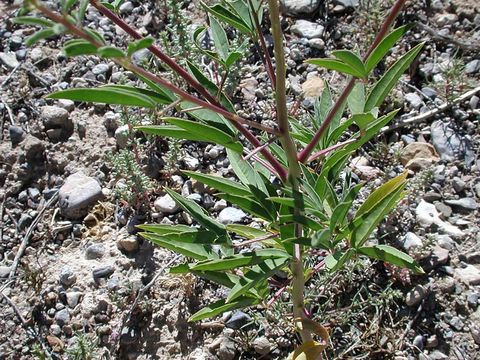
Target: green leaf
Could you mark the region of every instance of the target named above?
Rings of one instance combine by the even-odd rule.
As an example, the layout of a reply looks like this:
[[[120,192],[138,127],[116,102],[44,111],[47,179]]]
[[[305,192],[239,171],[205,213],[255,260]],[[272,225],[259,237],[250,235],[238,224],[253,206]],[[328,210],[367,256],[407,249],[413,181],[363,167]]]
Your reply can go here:
[[[374,86],[370,92],[365,105],[365,111],[368,112],[374,108],[380,106],[388,94],[398,81],[401,76],[417,56],[425,43],[421,43],[409,51],[398,60],[393,66],[389,68],[383,76]]]
[[[335,57],[349,66],[353,69],[359,74],[363,74],[362,78],[366,77],[367,75],[368,74],[362,61],[356,54],[351,51],[347,50],[335,50],[337,51],[332,51],[332,53]]]
[[[286,258],[290,257],[285,251],[274,249],[265,249],[248,253],[240,254],[220,259],[201,262],[191,266],[191,270],[202,271],[224,271],[249,266],[260,264],[267,259]]]
[[[363,186],[363,184],[358,184],[350,189],[350,190],[345,196],[342,200],[334,209],[331,218],[329,228],[332,231],[334,231],[337,225],[342,226],[344,223],[349,210],[353,208],[353,202],[360,190]]]
[[[332,248],[330,240],[332,233],[329,229],[322,229],[324,230],[317,231],[312,237],[312,242],[311,240],[312,247],[324,249],[328,249]]]
[[[216,196],[229,202],[236,205],[245,211],[256,216],[269,221],[274,221],[274,215],[269,212],[262,204],[248,197],[224,193],[217,193]]]
[[[167,100],[162,97],[162,95],[148,90],[126,86],[116,85],[109,85],[97,88],[85,88],[69,89],[53,93],[48,95],[47,98],[56,99],[67,99],[76,101],[111,104],[120,105],[153,108],[159,103],[163,103]]]
[[[128,46],[127,50],[127,54],[130,58],[134,53],[143,49],[148,48],[154,44],[154,38],[149,36],[129,43]]]
[[[352,121],[362,130],[367,128],[369,124],[370,124],[376,119],[374,115],[371,113],[357,113],[352,116]]]
[[[100,56],[104,58],[120,58],[125,57],[125,55],[123,51],[115,47],[111,46],[106,46],[99,48],[97,52],[99,56]]]
[[[203,308],[199,311],[192,315],[189,319],[190,322],[197,321],[212,317],[228,311],[231,311],[236,309],[245,308],[259,303],[261,300],[245,296],[244,296],[243,297],[239,297],[234,301],[227,303],[225,299],[220,300],[209,305]]]
[[[247,186],[251,185],[257,188],[263,192],[268,196],[268,191],[264,183],[262,178],[256,170],[250,165],[248,161],[244,160],[240,153],[235,153],[227,149],[227,154],[231,165],[235,174],[243,184]]]
[[[229,68],[238,60],[244,55],[244,53],[239,51],[234,51],[230,53],[225,61],[225,64],[228,69]]]
[[[204,209],[202,208],[194,201],[183,197],[171,189],[165,188],[165,190],[173,199],[176,202],[187,212],[201,225],[207,229],[212,231],[220,237],[228,237],[225,226],[219,223],[207,215]]]
[[[394,30],[388,35],[379,43],[368,57],[365,63],[366,69],[368,73],[376,67],[376,66],[384,57],[391,49],[396,42],[409,30],[411,29],[412,25],[408,24],[400,27]]]
[[[105,40],[101,34],[98,31],[85,27],[82,29],[91,37],[97,41],[102,44],[105,44]],[[88,2],[88,0],[87,0],[87,4]]]
[[[231,123],[222,116],[212,110],[204,108],[199,109],[197,105],[193,103],[186,101],[182,101],[179,105],[180,109],[187,113],[195,119],[201,122],[212,126],[234,137],[238,132]]]
[[[144,224],[140,225],[135,226],[142,230],[154,233],[158,235],[181,234],[189,234],[198,232],[198,228],[193,227],[185,225],[179,225],[157,224]]]
[[[343,266],[347,261],[351,259],[355,252],[354,249],[348,249],[346,252],[338,251],[332,254],[328,255],[325,259],[325,265],[327,269],[331,272],[334,272],[338,270],[343,267]]]
[[[262,281],[267,279],[273,275],[278,268],[283,267],[288,258],[278,258],[276,259],[268,259],[261,263],[252,267],[252,269],[246,272],[244,276],[239,278],[239,283],[233,287],[228,296],[226,300],[229,303],[243,295],[252,288]]]
[[[51,21],[46,19],[34,17],[32,16],[20,16],[11,19],[12,23],[18,24],[29,25],[35,25],[47,27],[51,27],[55,24]]]
[[[221,20],[232,26],[241,32],[246,34],[250,34],[251,30],[248,25],[243,19],[236,15],[231,11],[219,4],[217,4],[211,7],[207,6],[203,1],[201,4],[207,11]]]
[[[358,78],[364,78],[363,73],[359,72],[347,64],[338,60],[326,58],[320,59],[310,59],[305,62],[331,70],[333,70],[345,74],[351,75]]]
[[[365,99],[365,85],[361,82],[356,82],[352,90],[347,99],[348,106],[352,115],[364,113]]]
[[[154,234],[150,233],[140,233],[139,235],[157,245],[167,249],[191,258],[198,260],[216,259],[220,256],[213,251],[209,245],[198,244],[194,243],[189,243],[178,241],[173,240],[164,236]]]
[[[357,250],[358,252],[371,258],[379,260],[401,267],[407,268],[417,273],[422,274],[424,273],[423,269],[417,264],[413,258],[399,250],[393,247],[386,245],[376,245],[369,247],[362,247]]]
[[[204,138],[201,141],[216,143],[234,151],[242,154],[243,148],[242,144],[235,139],[230,135],[212,126],[198,122],[177,118],[173,118],[169,117],[162,119],[168,122],[191,133],[191,134],[196,135],[200,138]]]
[[[76,39],[74,40],[70,40],[65,43],[63,49],[64,52],[67,57],[71,57],[83,55],[92,55],[97,53],[97,48],[89,42],[84,40]]]
[[[38,42],[39,41],[56,35],[56,34],[53,28],[47,28],[38,31],[25,39],[25,43],[27,46],[31,46]]]
[[[237,182],[223,178],[219,176],[215,176],[204,174],[197,172],[183,170],[182,172],[193,179],[197,180],[206,185],[221,192],[241,196],[252,196],[251,192],[243,185]]]
[[[223,28],[214,16],[209,16],[210,21],[210,25],[212,32],[212,36],[216,50],[219,55],[221,60],[225,62],[228,57],[229,51],[229,45],[228,41],[227,36]]]
[[[166,232],[169,230],[155,228],[155,224],[150,225],[146,225],[142,227],[139,227],[140,229],[151,232],[153,234],[157,235],[176,241],[185,243],[208,244],[221,244],[219,243],[227,244],[226,238],[220,238],[214,233],[208,230],[201,229],[195,228],[191,228],[195,231],[187,232],[177,232],[170,230],[170,232]]]
[[[76,16],[77,25],[81,25],[84,19],[87,7],[88,7],[89,1],[90,0],[79,0],[79,5]]]
[[[233,224],[228,224],[227,226],[226,224],[227,231],[236,233],[238,235],[247,239],[253,239],[262,237],[272,234],[268,232],[263,230],[257,229],[247,225]]]

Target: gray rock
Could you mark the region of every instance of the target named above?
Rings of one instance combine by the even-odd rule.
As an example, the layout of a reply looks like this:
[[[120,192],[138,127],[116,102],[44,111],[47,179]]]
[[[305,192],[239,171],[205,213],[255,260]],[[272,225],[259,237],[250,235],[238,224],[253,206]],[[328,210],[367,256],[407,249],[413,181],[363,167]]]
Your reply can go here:
[[[465,69],[465,73],[469,74],[473,74],[477,72],[480,68],[480,61],[479,59],[475,59],[466,64]]]
[[[167,214],[171,214],[176,212],[179,210],[179,206],[172,197],[168,194],[165,195],[156,199],[154,203],[155,210],[162,213]]]
[[[461,179],[457,177],[453,177],[455,178],[452,181],[452,185],[455,191],[455,192],[460,193],[464,190],[466,186],[466,182]]]
[[[122,125],[117,128],[114,135],[117,143],[117,146],[121,149],[125,148],[127,146],[130,135],[129,126],[127,125]]]
[[[254,348],[255,352],[261,355],[266,355],[272,351],[274,347],[272,343],[264,336],[260,336],[255,339],[252,344],[253,348]]]
[[[18,126],[12,125],[9,127],[9,131],[10,141],[11,141],[13,145],[17,145],[19,143],[24,139],[25,135],[25,134],[24,130],[20,127]]]
[[[120,14],[129,14],[133,11],[134,7],[134,5],[129,1],[125,2],[119,7]]]
[[[469,252],[466,256],[466,261],[470,264],[480,264],[480,252],[478,251],[476,252]]]
[[[480,327],[476,326],[472,326],[471,329],[471,334],[474,341],[477,345],[480,345]]]
[[[70,308],[75,308],[79,302],[81,297],[83,294],[82,292],[74,291],[70,292],[68,292],[66,293],[66,297],[67,303]]]
[[[9,70],[13,70],[15,68],[19,65],[19,62],[17,60],[15,53],[11,52],[6,53],[4,52],[0,52],[0,63],[1,63],[6,66]]]
[[[235,330],[238,330],[247,325],[252,321],[252,318],[247,314],[241,311],[236,311],[231,314],[230,318],[226,321],[225,322],[225,327]]]
[[[219,212],[227,207],[227,203],[226,200],[222,199],[220,200],[215,202],[215,203],[212,210],[216,212]]]
[[[467,302],[468,306],[474,309],[476,309],[477,305],[478,305],[479,295],[475,293],[469,293],[467,297]]]
[[[459,268],[455,269],[454,275],[457,280],[462,282],[468,285],[480,285],[480,271],[476,266],[472,265],[467,265],[467,266],[463,268]]]
[[[446,218],[450,217],[452,214],[452,208],[447,205],[441,202],[436,202],[435,205],[436,209]]]
[[[68,324],[70,320],[70,314],[68,309],[66,308],[63,309],[58,311],[55,315],[55,319],[60,327]]]
[[[41,117],[48,136],[52,141],[65,141],[72,135],[74,130],[74,126],[73,122],[69,117],[69,113],[64,109],[57,106],[44,106],[41,113]]]
[[[64,109],[69,112],[73,111],[75,107],[75,105],[74,101],[67,99],[59,99],[58,102],[58,106]]]
[[[447,124],[439,120],[432,123],[430,130],[431,130],[431,141],[441,158],[447,161],[453,161],[457,159],[463,159],[468,167],[474,160],[474,154],[468,141],[456,133],[456,131]]]
[[[410,107],[414,109],[418,109],[424,104],[422,99],[417,93],[411,92],[413,93],[408,93],[404,95],[405,100],[409,103]]]
[[[448,356],[438,350],[436,350],[429,354],[428,360],[448,360],[449,358]]]
[[[468,197],[464,198],[463,198],[456,200],[446,200],[445,203],[451,206],[455,209],[462,212],[468,212],[476,210],[478,206],[477,202],[472,198]]]
[[[407,232],[409,233],[406,233],[402,241],[402,245],[405,250],[408,251],[414,248],[421,248],[423,245],[423,241],[415,234],[411,232]]]
[[[423,200],[421,200],[417,207],[415,211],[416,215],[416,219],[419,224],[424,227],[428,227],[434,224],[441,230],[445,233],[453,237],[462,237],[465,235],[463,231],[447,222],[445,222],[440,219],[438,211],[436,209],[435,205],[429,203]]]
[[[470,99],[469,104],[469,105],[472,110],[476,110],[480,101],[480,98],[477,96],[475,95]]]
[[[104,266],[94,269],[92,272],[93,278],[96,280],[102,278],[106,278],[112,275],[115,271],[114,267],[110,265],[106,265],[108,266]]]
[[[79,219],[86,215],[90,206],[94,204],[103,197],[102,189],[98,182],[93,178],[86,176],[82,172],[78,172],[71,175],[66,179],[64,184],[59,191],[59,204],[62,215],[70,219]]]
[[[62,285],[66,287],[72,286],[76,281],[76,275],[74,271],[68,266],[64,266],[61,270],[59,277],[59,280]]]
[[[231,340],[228,338],[224,338],[220,345],[219,350],[218,348],[217,355],[219,360],[232,360],[235,358],[236,354],[236,350],[235,343]]]
[[[335,2],[345,7],[358,7],[360,3],[360,1],[358,0],[335,0]]]
[[[313,12],[315,12],[323,1],[321,0],[280,0],[283,14],[294,16],[301,15],[312,15]]]
[[[7,278],[9,276],[11,269],[9,266],[0,266],[0,278]]]
[[[96,75],[104,74],[109,70],[109,66],[106,64],[101,63],[96,65],[92,68],[92,73]]]
[[[422,350],[424,347],[424,337],[422,335],[418,335],[414,338],[413,343],[413,345],[419,349]]]
[[[430,87],[423,87],[421,90],[423,94],[424,94],[430,98],[435,99],[437,95],[437,91],[434,89]]]
[[[19,220],[18,221],[18,226],[19,230],[21,230],[25,229],[32,223],[33,219],[31,216],[26,213],[22,213]]]
[[[406,304],[409,306],[414,306],[418,304],[424,299],[427,294],[427,292],[425,288],[421,285],[417,285],[417,286],[408,292],[406,296]]]
[[[448,250],[452,250],[456,247],[456,243],[455,242],[450,236],[446,235],[435,234],[435,240],[438,246]]]
[[[218,216],[218,220],[223,224],[239,223],[243,221],[247,215],[241,210],[236,208],[231,207],[227,207],[220,212]]]
[[[296,34],[304,38],[310,39],[317,38],[321,38],[324,32],[324,28],[322,25],[312,22],[304,20],[297,20],[294,25],[291,26],[291,31]]]
[[[136,237],[131,235],[125,234],[127,235],[121,235],[117,240],[117,248],[126,252],[134,252],[138,250],[139,248],[139,243]]]
[[[86,250],[85,255],[86,259],[89,260],[98,259],[103,257],[106,251],[105,247],[101,244],[91,244],[93,245],[88,246]]]
[[[192,171],[197,169],[199,167],[200,163],[198,159],[188,155],[183,158],[183,161],[187,169]]]
[[[449,323],[451,327],[458,331],[462,331],[465,325],[464,322],[457,316],[455,316],[450,319]]]

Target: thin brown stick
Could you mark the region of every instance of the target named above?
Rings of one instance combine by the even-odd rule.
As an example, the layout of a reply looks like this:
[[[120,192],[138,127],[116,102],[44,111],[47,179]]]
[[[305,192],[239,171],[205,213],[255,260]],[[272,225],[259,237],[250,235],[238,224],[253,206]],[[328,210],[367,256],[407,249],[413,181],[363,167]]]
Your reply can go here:
[[[453,37],[441,34],[438,29],[431,28],[431,27],[421,22],[417,21],[414,25],[426,32],[435,40],[445,43],[454,45],[464,50],[476,52],[480,52],[480,43],[476,42],[464,42]]]
[[[57,201],[58,195],[58,190],[45,204],[38,212],[37,216],[35,218],[32,222],[27,231],[17,252],[13,262],[10,270],[9,279],[12,279],[15,275],[20,259],[23,255],[28,244],[30,238],[35,228],[41,219],[46,209],[47,209]]]

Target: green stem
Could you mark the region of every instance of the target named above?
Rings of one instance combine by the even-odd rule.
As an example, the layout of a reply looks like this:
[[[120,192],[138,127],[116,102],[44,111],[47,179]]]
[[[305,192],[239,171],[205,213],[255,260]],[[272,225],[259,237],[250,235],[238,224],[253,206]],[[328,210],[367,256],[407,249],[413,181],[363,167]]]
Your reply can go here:
[[[283,34],[281,29],[279,8],[277,0],[268,0],[274,44],[274,49],[276,65],[276,78],[275,95],[277,115],[277,121],[280,132],[280,141],[287,157],[289,170],[288,177],[288,182],[291,187],[294,194],[299,192],[299,186],[301,174],[301,169],[297,157],[296,147],[289,130],[286,90],[286,71],[283,42]],[[305,283],[302,253],[302,245],[295,244],[291,267],[293,277],[292,282],[292,301],[294,318],[305,318],[304,305],[304,287]],[[311,333],[307,330],[301,328],[300,333],[303,343],[312,340]],[[295,237],[301,237],[303,233],[303,228],[297,221],[295,224]],[[303,211],[301,206],[295,206],[294,213],[296,217],[302,215]]]

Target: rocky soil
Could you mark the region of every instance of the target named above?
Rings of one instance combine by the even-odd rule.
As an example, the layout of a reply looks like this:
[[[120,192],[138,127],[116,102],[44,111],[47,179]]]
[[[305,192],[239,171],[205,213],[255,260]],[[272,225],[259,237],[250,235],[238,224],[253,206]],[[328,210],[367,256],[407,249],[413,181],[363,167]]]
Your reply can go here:
[[[182,259],[137,237],[134,225],[143,222],[192,223],[170,197],[161,192],[164,184],[199,202],[223,223],[252,223],[246,214],[211,196],[202,185],[179,176],[178,168],[233,175],[223,147],[188,143],[175,144],[134,135],[122,121],[122,108],[48,100],[44,96],[58,89],[135,82],[134,77],[114,64],[91,57],[68,59],[61,53],[62,38],[43,41],[28,49],[23,42],[34,29],[14,25],[8,20],[16,13],[10,3],[0,3],[0,222],[0,359],[284,359],[297,342],[286,316],[288,302],[282,297],[267,310],[260,308],[234,312],[208,322],[189,324],[187,318],[213,298],[221,296],[223,290],[190,276],[170,277],[164,269]],[[326,359],[480,359],[480,163],[479,90],[480,64],[480,6],[471,0],[410,1],[397,23],[415,22],[416,26],[393,50],[386,63],[422,40],[427,43],[417,62],[409,69],[383,109],[401,108],[401,115],[350,163],[357,178],[370,182],[372,188],[408,168],[411,174],[407,197],[377,232],[377,240],[402,248],[420,261],[427,274],[418,277],[385,265],[357,261],[346,270],[333,275],[321,272],[308,286],[307,296],[315,318],[330,327],[332,343],[326,353]],[[290,105],[301,117],[310,111],[326,80],[335,91],[341,90],[344,79],[303,63],[310,57],[326,56],[336,48],[364,48],[385,15],[388,2],[347,0],[283,0]],[[254,51],[242,62],[241,79],[234,93],[235,100],[252,119],[270,119],[272,99],[267,75]],[[118,197],[128,180],[114,171],[111,157],[127,147],[132,136],[142,141],[139,159],[149,179],[145,210]],[[119,11],[127,21],[154,35],[165,28],[164,2],[125,1]],[[86,15],[89,24],[120,45],[125,44],[125,34],[89,8]],[[187,2],[181,11],[196,24],[206,21],[197,1]],[[149,60],[147,53],[140,53],[138,61]]]

